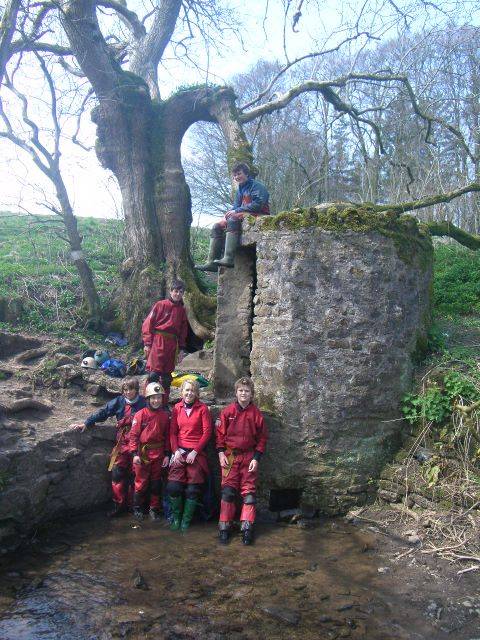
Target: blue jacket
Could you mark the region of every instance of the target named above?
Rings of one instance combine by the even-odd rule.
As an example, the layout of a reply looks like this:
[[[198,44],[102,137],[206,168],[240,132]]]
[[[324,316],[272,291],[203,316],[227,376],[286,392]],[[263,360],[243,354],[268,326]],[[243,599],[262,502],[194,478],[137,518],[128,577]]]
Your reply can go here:
[[[101,409],[88,417],[85,421],[85,424],[88,428],[98,422],[102,422],[115,415],[117,422],[124,417],[126,403],[126,399],[122,394],[109,402]],[[146,399],[142,396],[138,396],[138,400],[133,404],[131,404],[131,417],[138,411],[146,406]]]
[[[254,214],[269,214],[269,194],[265,186],[260,182],[250,177],[244,184],[240,185],[236,194],[233,209],[237,212],[246,212]]]

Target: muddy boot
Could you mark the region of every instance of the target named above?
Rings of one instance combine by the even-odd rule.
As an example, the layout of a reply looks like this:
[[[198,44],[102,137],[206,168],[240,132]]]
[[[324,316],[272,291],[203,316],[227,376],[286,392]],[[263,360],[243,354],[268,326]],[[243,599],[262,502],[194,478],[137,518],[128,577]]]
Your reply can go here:
[[[243,521],[241,530],[242,536],[242,541],[244,545],[251,545],[253,542],[253,525],[252,523],[247,521]]]
[[[142,508],[138,506],[134,506],[133,511],[133,515],[135,519],[139,521],[143,521],[145,517],[145,516],[144,512]]]
[[[209,272],[218,272],[218,266],[213,262],[221,256],[223,244],[223,235],[218,235],[216,236],[212,236],[210,239],[209,251],[207,261],[204,265],[194,265],[197,270]]]
[[[220,522],[219,525],[219,542],[222,544],[228,544],[230,536],[230,523],[226,522]]]
[[[151,507],[149,511],[149,515],[151,520],[155,522],[157,522],[161,520],[162,516],[161,512],[159,508]]]
[[[170,528],[173,531],[179,530],[181,525],[182,520],[183,504],[183,496],[170,496],[170,501],[172,516],[173,518],[171,523]]]
[[[239,232],[230,232],[230,231],[226,233],[225,250],[223,258],[219,260],[214,260],[215,264],[219,266],[224,267],[232,268],[234,265],[234,254],[239,242]]]
[[[183,531],[187,530],[189,527],[195,511],[197,505],[197,501],[193,499],[186,499],[182,518],[180,528]]]
[[[117,503],[115,502],[112,509],[111,510],[107,512],[107,517],[112,518],[116,518],[121,516],[127,513],[128,511],[127,505],[123,503]]]

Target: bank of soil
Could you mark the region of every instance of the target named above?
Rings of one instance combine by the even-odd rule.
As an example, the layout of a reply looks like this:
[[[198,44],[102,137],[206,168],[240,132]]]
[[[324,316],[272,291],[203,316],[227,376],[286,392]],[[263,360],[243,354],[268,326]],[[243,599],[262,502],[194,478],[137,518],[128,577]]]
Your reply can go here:
[[[213,639],[304,638],[390,640],[454,638],[460,640],[477,638],[480,597],[477,580],[471,574],[458,577],[443,561],[391,561],[400,545],[388,536],[337,520],[318,521],[309,530],[293,525],[259,524],[256,544],[250,548],[242,547],[238,536],[226,547],[217,546],[215,523],[196,523],[186,535],[169,531],[166,524],[137,523],[129,517],[110,522],[100,513],[52,527],[19,554],[3,559],[0,564],[0,639],[5,640],[86,640],[118,638]]]

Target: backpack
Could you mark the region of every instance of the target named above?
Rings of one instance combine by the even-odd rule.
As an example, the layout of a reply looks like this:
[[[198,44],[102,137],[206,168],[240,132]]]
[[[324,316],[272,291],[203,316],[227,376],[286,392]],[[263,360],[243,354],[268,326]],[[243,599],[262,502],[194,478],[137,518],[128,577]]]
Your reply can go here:
[[[110,357],[108,351],[100,350],[96,350],[94,356],[93,356],[95,361],[99,367],[106,361],[111,358]]]
[[[123,361],[115,359],[108,359],[100,367],[103,372],[113,377],[121,378],[125,376],[127,368],[125,363]]]
[[[127,375],[131,376],[138,375],[142,375],[145,371],[146,363],[144,359],[138,358],[134,358],[129,362],[127,370]]]

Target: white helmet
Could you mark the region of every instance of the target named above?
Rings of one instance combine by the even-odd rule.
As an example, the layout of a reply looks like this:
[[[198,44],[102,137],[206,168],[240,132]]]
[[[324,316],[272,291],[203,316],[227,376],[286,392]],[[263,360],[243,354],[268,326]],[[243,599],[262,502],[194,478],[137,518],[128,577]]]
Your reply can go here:
[[[164,390],[162,386],[157,382],[151,382],[146,386],[145,393],[145,398],[152,397],[150,396],[164,394]]]
[[[84,368],[93,369],[97,369],[97,363],[96,363],[94,358],[92,357],[86,357],[82,360],[81,367]]]

